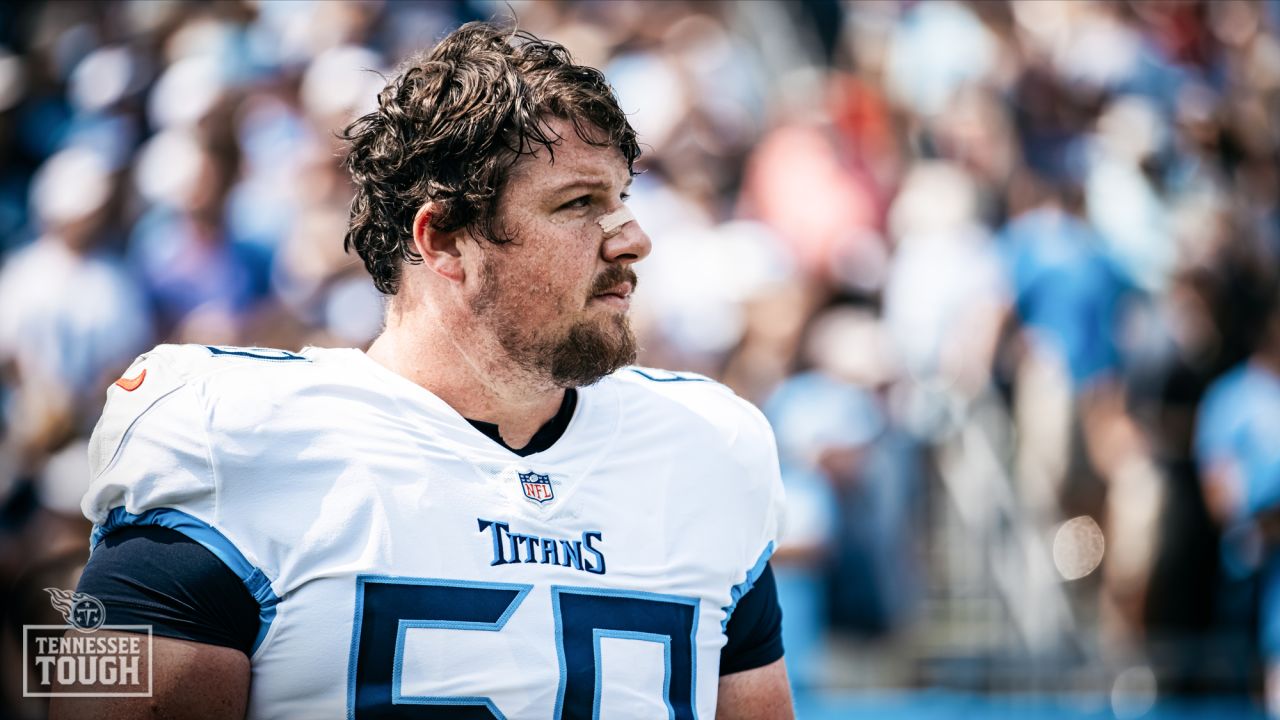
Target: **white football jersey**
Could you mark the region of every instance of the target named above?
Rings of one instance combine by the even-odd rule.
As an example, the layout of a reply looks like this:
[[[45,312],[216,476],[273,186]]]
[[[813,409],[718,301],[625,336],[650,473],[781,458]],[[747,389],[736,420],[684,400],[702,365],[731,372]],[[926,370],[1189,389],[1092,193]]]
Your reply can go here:
[[[522,458],[486,437],[435,395],[354,350],[309,349],[302,351],[164,345],[138,359],[109,393],[108,404],[91,440],[93,477],[82,510],[95,523],[94,542],[122,525],[153,524],[177,529],[211,550],[240,576],[261,607],[261,629],[253,651],[250,718],[494,717],[499,718],[714,718],[719,661],[728,615],[764,568],[775,542],[782,498],[774,438],[761,413],[720,384],[698,377],[630,367],[579,391],[577,406],[564,435],[546,450]]]

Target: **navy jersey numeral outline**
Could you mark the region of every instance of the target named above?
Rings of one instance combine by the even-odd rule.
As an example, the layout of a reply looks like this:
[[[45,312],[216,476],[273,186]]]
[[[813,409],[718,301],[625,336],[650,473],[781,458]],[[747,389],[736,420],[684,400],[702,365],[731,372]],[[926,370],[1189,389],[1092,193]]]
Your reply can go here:
[[[407,629],[417,628],[457,629],[500,632],[532,588],[532,585],[370,575],[357,577],[355,616],[348,677],[348,718],[490,718],[506,720],[489,697],[406,696],[401,694],[404,642]],[[390,630],[395,636],[387,678],[382,677],[385,666],[385,636]],[[420,605],[447,600],[437,610],[413,609],[403,600],[416,601]],[[389,592],[388,608],[376,607],[383,599],[370,596]],[[380,616],[371,616],[372,612],[385,613],[395,624],[377,622]],[[495,617],[495,603],[502,608]],[[426,598],[434,592],[441,597]]]
[[[560,674],[554,718],[586,718],[588,706],[592,720],[599,720],[602,684],[601,673],[600,640],[604,637],[663,642],[665,662],[663,700],[667,707],[669,720],[692,720],[696,718],[696,663],[698,602],[695,598],[646,592],[584,587],[551,586]],[[570,684],[567,641],[577,638],[577,645],[588,639],[583,633],[589,628],[591,691],[586,692],[581,682]],[[645,623],[654,621],[653,615],[658,609],[689,616],[676,619],[681,626],[673,629],[645,628]],[[582,657],[573,659],[575,667],[582,668]],[[673,680],[679,696],[672,698]],[[588,654],[579,647],[579,655]]]
[[[506,719],[489,696],[406,696],[401,693],[404,644],[407,629],[436,628],[500,632],[532,589],[533,585],[361,574],[357,581],[347,692],[348,720],[395,718]],[[696,657],[699,601],[695,598],[646,592],[554,585],[550,587],[559,672],[554,718],[599,719],[601,695],[601,642],[605,637],[663,644],[664,662],[663,698],[670,720],[696,720]],[[569,669],[570,654],[575,666],[572,678]]]

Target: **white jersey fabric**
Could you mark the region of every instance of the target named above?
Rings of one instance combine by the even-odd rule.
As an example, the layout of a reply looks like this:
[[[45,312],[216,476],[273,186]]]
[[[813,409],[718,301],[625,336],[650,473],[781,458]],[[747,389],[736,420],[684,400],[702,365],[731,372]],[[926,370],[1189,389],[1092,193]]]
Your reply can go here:
[[[562,437],[544,451],[521,458],[478,431],[439,398],[355,350],[306,349],[302,352],[196,346],[160,346],[137,360],[110,394],[89,448],[94,477],[82,509],[95,524],[93,544],[118,527],[148,523],[177,529],[209,549],[240,576],[261,607],[261,630],[253,651],[250,718],[502,717],[509,718],[714,718],[724,626],[737,601],[761,573],[774,545],[783,500],[774,440],[764,416],[728,389],[704,378],[629,367],[579,391],[576,410]]]

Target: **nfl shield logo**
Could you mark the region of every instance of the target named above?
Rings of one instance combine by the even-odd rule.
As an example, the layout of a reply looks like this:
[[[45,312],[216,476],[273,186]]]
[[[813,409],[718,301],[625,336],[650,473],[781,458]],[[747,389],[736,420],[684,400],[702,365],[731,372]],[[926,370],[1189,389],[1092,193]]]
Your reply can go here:
[[[532,472],[526,473],[518,473],[524,495],[528,498],[542,504],[555,498],[549,475],[539,474]]]

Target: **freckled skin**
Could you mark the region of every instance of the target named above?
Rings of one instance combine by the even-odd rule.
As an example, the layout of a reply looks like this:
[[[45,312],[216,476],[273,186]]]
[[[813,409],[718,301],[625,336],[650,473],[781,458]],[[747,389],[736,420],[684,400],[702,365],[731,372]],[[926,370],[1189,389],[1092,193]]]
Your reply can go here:
[[[503,350],[518,365],[537,372],[576,326],[614,362],[602,359],[604,372],[631,361],[634,344],[626,318],[625,305],[593,299],[593,286],[603,275],[616,285],[622,276],[621,269],[649,254],[649,241],[636,222],[629,222],[607,238],[599,219],[620,210],[630,178],[623,155],[614,147],[595,147],[581,140],[567,121],[552,120],[551,125],[564,137],[551,157],[544,149],[536,156],[524,158],[516,165],[498,207],[505,231],[515,237],[511,244],[495,245],[473,238],[480,250],[469,270],[484,278],[469,300],[478,321],[497,337]],[[569,185],[586,181],[596,186]]]

